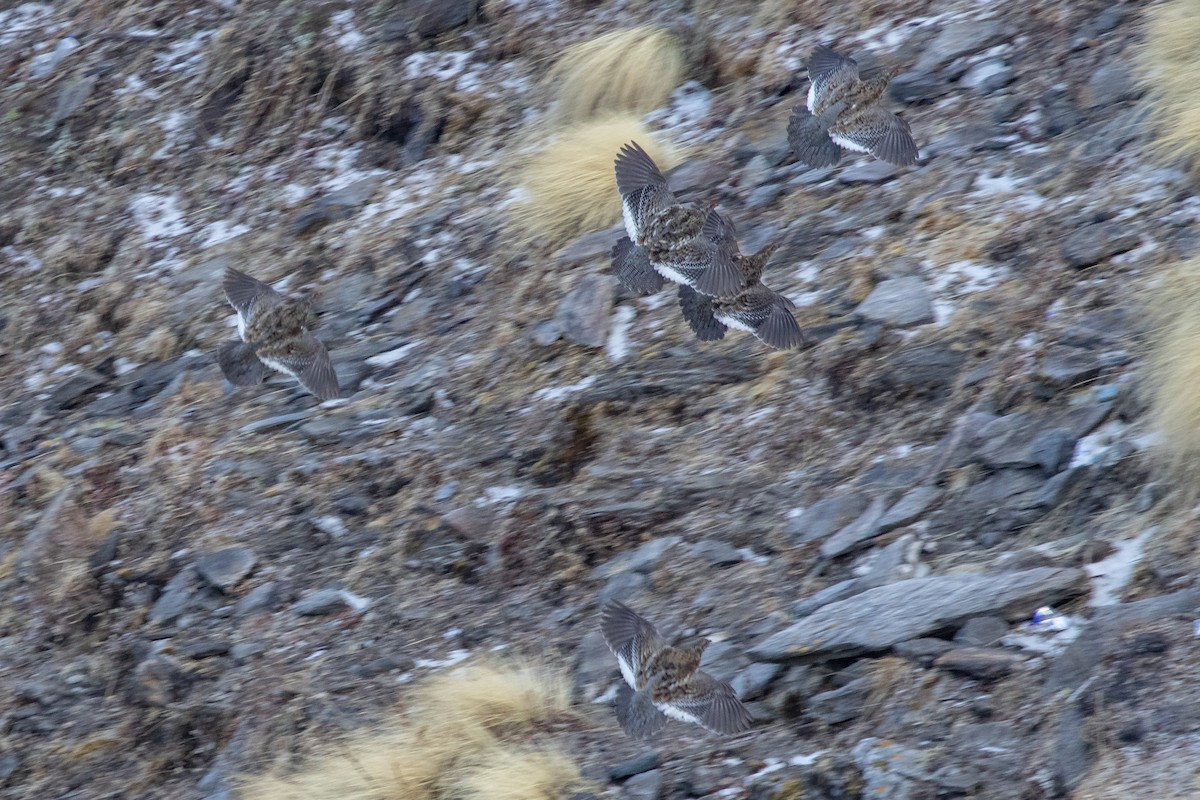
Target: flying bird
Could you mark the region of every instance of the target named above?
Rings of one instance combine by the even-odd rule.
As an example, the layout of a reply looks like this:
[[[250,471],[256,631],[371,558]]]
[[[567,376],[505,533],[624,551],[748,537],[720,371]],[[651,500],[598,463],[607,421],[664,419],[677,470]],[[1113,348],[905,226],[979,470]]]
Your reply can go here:
[[[715,341],[723,338],[729,327],[749,332],[765,344],[776,349],[791,349],[803,343],[803,333],[791,310],[795,305],[784,296],[766,286],[761,279],[765,265],[778,247],[778,243],[770,243],[754,254],[744,255],[738,250],[734,225],[730,219],[713,210],[706,219],[703,234],[711,239],[718,248],[730,253],[731,260],[738,266],[741,277],[741,288],[729,297],[705,297],[684,284],[679,287],[679,303],[684,318],[700,341]]]
[[[612,251],[613,266],[619,280],[634,293],[645,294],[661,289],[663,278],[692,287],[703,294],[719,296],[735,292],[740,282],[739,269],[701,232],[710,206],[682,205],[670,190],[665,177],[653,160],[635,141],[622,146],[614,163],[617,187],[622,199],[623,216],[629,244],[619,241]],[[657,278],[648,274],[647,266],[658,274]]]
[[[649,738],[663,729],[668,717],[700,725],[710,731],[723,735],[740,733],[750,727],[752,720],[749,712],[728,683],[721,682],[699,669],[701,657],[710,640],[699,639],[679,647],[669,646],[652,624],[619,601],[610,600],[602,610],[601,629],[606,643],[617,659],[624,681],[618,689],[615,708],[618,721],[624,731],[635,738]]]
[[[264,381],[268,368],[293,376],[310,392],[323,401],[339,396],[338,380],[326,348],[307,328],[311,307],[307,299],[282,296],[267,284],[232,267],[227,267],[224,275],[223,288],[228,302],[237,311],[239,340],[230,340],[221,345],[217,353],[217,361],[225,377],[237,386],[253,385]]]
[[[841,148],[872,154],[875,158],[900,166],[915,164],[919,154],[908,124],[904,119],[882,107],[881,102],[892,74],[887,72],[863,80],[857,61],[819,44],[810,57],[807,66],[810,82],[806,103],[794,108],[787,127],[788,140],[798,159],[810,167],[832,166],[840,160]]]

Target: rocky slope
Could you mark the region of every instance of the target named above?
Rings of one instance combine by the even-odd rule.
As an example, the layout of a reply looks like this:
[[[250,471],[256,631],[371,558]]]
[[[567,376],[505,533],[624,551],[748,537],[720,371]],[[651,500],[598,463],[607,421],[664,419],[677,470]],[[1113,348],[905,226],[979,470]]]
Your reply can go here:
[[[320,741],[383,718],[409,682],[469,656],[498,650],[534,653],[574,671],[578,703],[602,697],[616,673],[596,629],[597,601],[617,595],[666,627],[714,636],[706,668],[735,682],[762,722],[752,734],[719,742],[677,725],[650,745],[624,740],[604,704],[590,705],[566,744],[604,793],[616,797],[1186,797],[1197,745],[1195,529],[1152,478],[1137,370],[1145,330],[1136,287],[1194,248],[1197,204],[1188,174],[1145,159],[1145,112],[1129,70],[1140,5],[924,2],[843,5],[790,18],[749,5],[507,2],[395,3],[24,4],[0,12],[3,303],[0,308],[0,797],[230,797],[238,775],[293,764]],[[745,249],[783,237],[765,280],[797,302],[810,347],[772,354],[748,337],[695,342],[670,297],[622,297],[606,271],[612,230],[558,248],[506,239],[504,165],[522,153],[545,62],[567,43],[637,22],[659,22],[707,44],[693,77],[652,124],[692,153],[671,178],[685,197],[714,198],[737,220]],[[787,154],[783,123],[805,88],[801,58],[818,40],[874,51],[907,67],[892,85],[922,149],[922,164],[906,171],[854,156],[830,170],[806,170]],[[346,398],[321,405],[282,378],[251,390],[225,386],[209,354],[232,330],[218,280],[227,263],[314,293]]]

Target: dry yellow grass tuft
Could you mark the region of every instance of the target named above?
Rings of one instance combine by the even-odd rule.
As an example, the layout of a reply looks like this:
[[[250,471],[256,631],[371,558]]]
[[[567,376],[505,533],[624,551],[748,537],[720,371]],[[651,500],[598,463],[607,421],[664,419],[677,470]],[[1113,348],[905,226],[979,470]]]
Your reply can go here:
[[[1200,258],[1194,258],[1176,266],[1149,291],[1145,306],[1155,328],[1152,349],[1146,362],[1145,375],[1151,406],[1152,424],[1160,439],[1159,451],[1165,458],[1165,469],[1186,496],[1192,497],[1200,487],[1200,395],[1194,388],[1200,384]]]
[[[301,771],[290,775],[256,778],[245,783],[243,795],[248,800],[432,800],[436,798],[537,800],[556,797],[563,788],[581,783],[579,771],[565,755],[517,743],[533,734],[532,724],[570,716],[569,683],[563,675],[535,664],[516,662],[474,664],[432,679],[415,690],[409,711],[390,726],[354,736],[313,758]]]
[[[1186,160],[1194,170],[1200,167],[1200,82],[1200,52],[1195,45],[1200,38],[1200,7],[1195,0],[1170,0],[1151,7],[1145,12],[1143,41],[1137,51],[1138,71],[1141,81],[1145,87],[1158,124],[1151,150],[1162,158]]]
[[[640,26],[606,34],[567,48],[543,81],[554,99],[549,114],[551,123],[558,125],[574,124],[614,114],[643,114],[663,105],[680,81],[684,67],[683,53],[676,39],[666,31],[652,26]]]
[[[524,243],[537,242],[557,246],[583,233],[606,227],[616,222],[620,215],[620,199],[616,189],[613,164],[619,148],[631,140],[640,143],[664,171],[677,164],[677,156],[648,133],[637,117],[625,116],[578,124],[559,132],[511,178],[526,194],[510,213],[516,239]]]
[[[583,779],[576,765],[564,754],[551,750],[504,748],[493,748],[485,753],[481,758],[464,763],[451,777],[447,787],[450,795],[458,800],[554,800],[569,796],[570,790],[583,784]]]

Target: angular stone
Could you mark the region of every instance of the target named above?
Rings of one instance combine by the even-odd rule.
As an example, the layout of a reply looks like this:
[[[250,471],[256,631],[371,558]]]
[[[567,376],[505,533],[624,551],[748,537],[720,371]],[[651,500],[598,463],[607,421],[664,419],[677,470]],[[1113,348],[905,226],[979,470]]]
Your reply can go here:
[[[615,284],[609,276],[587,275],[562,299],[554,319],[566,339],[581,345],[598,348],[605,345],[610,326],[610,318],[615,296]]]
[[[1037,568],[1029,570],[982,575],[958,574],[906,580],[870,590],[843,601],[831,603],[751,648],[748,655],[755,661],[797,663],[855,656],[864,653],[884,651],[897,643],[955,626],[974,616],[999,613],[1007,618],[1025,618],[1040,606],[1052,604],[1087,591],[1086,573],[1078,569]]]
[[[820,552],[823,558],[835,558],[855,549],[881,533],[880,523],[888,507],[888,497],[878,496],[872,500],[870,505],[859,517],[832,536],[821,545]]]
[[[657,751],[650,751],[621,762],[611,767],[608,771],[608,776],[611,781],[621,781],[657,768],[662,760]]]
[[[164,586],[163,591],[149,613],[148,620],[151,624],[166,625],[174,621],[186,608],[193,594],[197,588],[197,574],[195,568],[187,565]]]
[[[934,486],[916,486],[889,507],[878,523],[880,534],[886,533],[897,528],[905,526],[917,521],[930,509],[939,502],[945,493],[941,488]]]
[[[1103,367],[1103,363],[1096,352],[1081,348],[1055,344],[1048,348],[1041,362],[1038,376],[1055,388],[1070,388],[1095,378]]]
[[[85,369],[67,378],[56,386],[49,394],[45,402],[46,409],[50,411],[58,411],[70,409],[80,404],[84,397],[105,383],[107,378],[94,370]]]
[[[899,167],[883,161],[872,160],[850,166],[838,173],[837,178],[839,182],[847,185],[864,184],[881,184],[895,177],[901,171]]]
[[[923,53],[915,69],[920,70],[929,70],[951,61],[959,57],[980,51],[1008,37],[1007,27],[1000,19],[981,19],[968,17],[946,23]]]
[[[846,492],[823,497],[803,511],[799,516],[791,520],[788,532],[796,545],[824,539],[860,515],[868,507],[870,500],[864,492]]]
[[[705,561],[714,566],[726,566],[738,563],[743,560],[743,556],[733,546],[726,542],[714,539],[703,539],[691,547],[688,554]]]
[[[1008,623],[1001,618],[993,616],[972,617],[958,631],[955,635],[954,640],[958,644],[977,647],[991,647],[1000,641],[1010,630]]]
[[[278,584],[272,580],[256,587],[239,599],[235,607],[235,615],[239,617],[262,611],[269,611],[275,608]]]
[[[893,648],[893,652],[898,656],[915,662],[924,666],[931,666],[936,658],[944,653],[954,649],[954,644],[946,640],[938,638],[925,637],[897,643]]]
[[[634,550],[622,553],[593,569],[592,577],[596,579],[608,578],[622,572],[631,572],[648,573],[654,570],[665,553],[681,541],[680,536],[669,536],[650,540]]]
[[[1095,265],[1114,256],[1131,250],[1138,246],[1140,240],[1138,235],[1119,223],[1113,222],[1100,222],[1085,225],[1074,230],[1062,240],[1061,254],[1069,267],[1076,269],[1081,269]]]
[[[348,606],[343,591],[335,589],[323,589],[314,592],[302,598],[292,605],[292,609],[295,614],[302,616],[319,616],[334,613],[342,610]]]
[[[866,318],[879,321],[897,327],[907,327],[932,323],[935,318],[929,293],[923,280],[915,275],[880,281],[857,308],[857,312]]]
[[[560,267],[593,261],[604,261],[606,265],[613,246],[626,233],[623,222],[603,230],[591,232],[582,236],[559,250],[554,257]]]
[[[1027,660],[1026,656],[996,648],[974,647],[964,647],[950,650],[935,659],[934,666],[980,679],[991,680],[1001,678],[1023,667]]]
[[[200,575],[210,584],[224,592],[234,587],[249,574],[257,562],[257,558],[252,551],[241,547],[230,547],[197,558],[195,566]]]
[[[864,678],[858,678],[839,688],[815,694],[810,698],[808,707],[809,713],[829,725],[834,725],[856,719],[867,707],[867,700],[871,692],[871,682]]]
[[[785,668],[782,664],[754,663],[746,667],[736,674],[730,682],[732,687],[739,698],[743,701],[754,700],[762,696],[770,685],[782,672]]]

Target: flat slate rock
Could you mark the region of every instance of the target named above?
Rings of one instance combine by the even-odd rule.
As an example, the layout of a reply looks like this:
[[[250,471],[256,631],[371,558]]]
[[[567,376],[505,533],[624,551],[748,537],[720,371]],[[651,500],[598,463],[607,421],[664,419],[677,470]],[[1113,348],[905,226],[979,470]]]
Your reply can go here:
[[[858,307],[857,312],[868,319],[874,320],[898,327],[906,327],[932,323],[935,319],[934,312],[929,292],[923,280],[916,276],[904,276],[879,282]]]
[[[203,555],[198,558],[195,565],[198,572],[207,582],[224,592],[235,586],[250,573],[257,562],[255,554],[246,548],[238,547],[231,547]]]
[[[961,625],[967,618],[996,613],[1013,619],[1026,616],[1041,605],[1053,604],[1088,591],[1087,574],[1080,569],[1042,568],[994,574],[955,574],[907,580],[872,589],[845,600],[831,603],[751,648],[748,654],[754,661],[800,663],[848,657],[887,650],[895,644]]]

